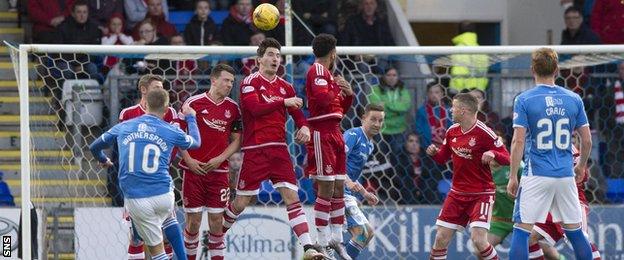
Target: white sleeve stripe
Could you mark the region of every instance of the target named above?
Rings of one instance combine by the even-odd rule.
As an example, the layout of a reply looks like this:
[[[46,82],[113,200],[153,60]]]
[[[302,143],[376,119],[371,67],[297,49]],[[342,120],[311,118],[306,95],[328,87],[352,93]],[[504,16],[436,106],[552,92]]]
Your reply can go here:
[[[483,130],[485,132],[491,137],[494,139],[497,139],[497,137],[496,133],[491,130],[491,129],[481,122],[479,122],[481,121],[477,122],[477,126]]]
[[[517,124],[513,124],[513,128],[527,128],[525,126]]]

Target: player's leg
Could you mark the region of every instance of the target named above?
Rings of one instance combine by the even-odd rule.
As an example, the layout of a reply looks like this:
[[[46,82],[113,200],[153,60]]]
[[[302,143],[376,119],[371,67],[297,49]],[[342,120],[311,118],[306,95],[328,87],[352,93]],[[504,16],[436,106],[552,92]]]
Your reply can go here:
[[[348,242],[346,248],[348,254],[351,259],[357,259],[362,250],[363,251],[374,236],[374,230],[370,224],[364,224],[366,225],[354,226],[348,229],[351,235],[351,239]]]
[[[497,253],[493,246],[488,242],[488,231],[490,228],[490,224],[492,209],[494,202],[494,194],[486,194],[484,195],[463,196],[461,202],[469,213],[471,240],[476,250],[481,258],[489,260],[490,259],[498,259]]]
[[[230,204],[226,207],[223,218],[223,235],[227,232],[254,197],[256,197],[259,193],[261,182],[267,179],[270,171],[276,162],[271,161],[272,149],[265,148],[263,149],[256,149],[249,151],[245,151],[242,156],[242,161],[237,187],[236,195]],[[292,163],[290,163],[291,167],[292,172]],[[287,155],[289,153],[285,151]]]
[[[314,130],[312,133],[312,142],[307,144],[308,164],[307,170],[314,178],[317,189],[317,197],[314,205],[315,219],[315,223],[317,231],[317,242],[322,247],[327,247],[331,238],[330,219],[330,214],[332,206],[332,200],[334,191],[335,177],[335,159],[332,155],[332,147],[329,142],[330,135],[323,135],[318,131]]]
[[[454,234],[456,229],[438,225],[436,230],[436,234],[433,246],[431,250],[430,259],[446,259],[447,255],[447,249],[448,245]]]
[[[551,212],[554,222],[562,221],[562,225],[565,233],[573,248],[577,259],[592,259],[592,249],[590,244],[581,227],[583,213],[580,206],[577,187],[573,177],[559,178],[559,185],[555,186],[557,190],[554,199],[553,208]]]
[[[224,260],[224,251],[225,247],[224,238],[224,233],[222,232],[223,226],[223,211],[219,212],[215,212],[211,213],[209,210],[208,215],[208,221],[210,230],[208,240],[208,249],[210,253],[211,260]]]
[[[129,260],[141,260],[145,259],[144,244],[143,240],[139,236],[135,226],[134,222],[128,214],[127,209],[124,209],[124,215],[128,215],[124,217],[128,222],[130,233],[129,239],[130,239],[129,245],[127,251]]]
[[[206,185],[208,192],[207,197],[205,197],[208,215],[209,232],[208,235],[208,249],[212,260],[224,260],[224,250],[225,248],[223,228],[223,219],[224,213],[229,197],[229,187],[228,174],[224,173],[212,173],[207,179]]]
[[[184,241],[184,245],[186,250],[188,259],[193,260],[196,258],[199,241],[199,231],[204,208],[202,204],[202,191],[201,182],[199,176],[185,169],[183,175],[182,193],[185,216]]]
[[[335,177],[333,176],[317,176],[315,181],[317,185],[317,197],[314,205],[315,219],[315,223],[318,233],[318,244],[323,247],[328,246],[329,241],[331,238],[331,231],[329,223],[330,219],[331,205],[332,207],[331,201],[333,196],[334,188],[334,179],[326,179],[324,180],[318,177]]]
[[[441,211],[436,222],[436,226],[437,228],[434,243],[431,250],[430,259],[446,259],[447,255],[447,247],[456,230],[463,230],[468,223],[469,219],[467,212],[465,211],[466,205],[459,195],[451,192],[444,201]]]
[[[488,243],[495,247],[503,242],[507,236],[512,232],[513,228],[513,224],[508,222],[498,221],[494,221],[490,223],[490,228],[487,235],[487,239]],[[480,252],[475,251],[474,253],[477,259],[484,259],[480,256]]]
[[[165,220],[162,226],[162,229],[168,243],[165,243],[164,246],[165,251],[170,258],[172,257],[171,249],[178,259],[187,259],[187,254],[186,254],[184,238],[179,222],[178,222],[175,214],[175,210],[172,210]]]
[[[278,147],[280,148],[271,149],[268,153],[270,157],[268,161],[271,162],[271,167],[267,169],[268,177],[272,182],[274,187],[280,194],[286,206],[287,214],[291,228],[297,237],[304,250],[304,259],[322,259],[326,256],[321,252],[321,248],[315,248],[311,241],[307,219],[298,195],[298,188],[293,165],[287,148]]]
[[[335,165],[334,170],[337,174],[334,186],[333,196],[331,202],[330,223],[333,243],[330,243],[333,249],[337,251],[344,251],[343,245],[343,229],[345,222],[345,203],[344,192],[345,188],[344,185],[346,177],[346,156],[345,145],[343,135],[339,132],[333,133],[333,151],[332,155],[335,159]],[[342,253],[338,252],[344,259],[346,252]]]
[[[565,237],[560,225],[553,222],[551,214],[549,215],[544,223],[536,223],[533,228],[529,242],[529,259],[559,259],[559,254],[555,247],[553,247],[557,244],[555,243]]]
[[[134,221],[137,232],[144,241],[144,243],[148,246],[148,250],[153,259],[160,260],[164,260],[168,258],[164,251],[163,242],[162,226],[164,221],[173,209],[174,198],[172,193],[173,192],[152,197],[139,199],[127,199],[125,200],[130,216]]]
[[[582,229],[587,238],[588,236],[589,238],[588,227],[589,209],[589,205],[583,202],[581,202],[581,209],[583,213],[582,218]],[[598,249],[598,248],[594,243],[590,242],[590,243],[592,250],[593,260],[597,260],[601,259],[601,255],[599,250]]]
[[[189,212],[187,208],[185,208],[185,218],[184,239],[184,243],[187,254],[188,260],[193,260],[196,258],[199,241],[199,231],[201,224],[202,212]]]
[[[351,239],[347,242],[346,249],[348,254],[352,259],[356,259],[364,248],[365,248],[374,235],[374,230],[370,225],[364,214],[358,206],[356,199],[352,196],[345,196],[347,227],[351,235]]]
[[[329,247],[333,249],[341,258],[346,259],[350,259],[348,254],[343,243],[344,242],[342,233],[345,221],[345,211],[344,188],[344,180],[337,179],[335,182],[334,191],[334,196],[331,201],[332,205],[330,215],[331,239],[329,243]]]
[[[514,207],[513,220],[516,224],[514,226],[509,254],[510,259],[527,259],[529,251],[529,239],[534,223],[540,222],[544,222],[552,205],[555,191],[552,187],[556,185],[556,178],[552,178],[537,176],[526,176],[521,179],[519,188]]]

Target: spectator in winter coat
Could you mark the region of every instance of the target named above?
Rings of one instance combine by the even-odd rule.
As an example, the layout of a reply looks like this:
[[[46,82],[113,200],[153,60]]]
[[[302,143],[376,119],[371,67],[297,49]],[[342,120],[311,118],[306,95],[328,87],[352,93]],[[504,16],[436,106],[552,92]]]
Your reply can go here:
[[[32,34],[34,43],[60,43],[60,39],[56,32],[56,28],[70,15],[74,0],[66,0],[64,5],[61,4],[62,1],[34,0],[29,0],[27,6],[29,17],[33,25]]]
[[[591,44],[600,44],[601,42],[599,37],[587,26],[583,22],[583,18],[581,10],[574,6],[571,6],[565,10],[564,15],[566,29],[562,31],[561,45],[568,45]]]
[[[89,11],[89,15],[92,21],[94,21],[105,35],[108,34],[108,27],[110,18],[114,15],[123,15],[123,0],[88,0]]]
[[[127,23],[127,28],[133,28],[140,22],[145,19],[148,12],[148,0],[124,0],[124,10],[127,17],[126,21]],[[166,0],[160,1],[162,9],[164,14],[165,20],[168,20],[169,16],[169,8]]]
[[[220,33],[220,41],[225,45],[237,45],[244,46],[249,44],[249,40],[253,33],[253,28],[251,22],[252,21],[251,17],[252,7],[251,0],[238,0],[236,5],[231,7],[229,16],[223,21],[222,27]]]
[[[385,17],[379,14],[377,9],[378,5],[377,0],[362,0],[360,6],[360,12],[347,19],[345,27],[341,35],[341,45],[360,46],[393,46],[395,43],[391,34],[388,22]]]
[[[195,14],[192,18],[190,22],[186,26],[184,32],[184,39],[188,45],[200,45],[202,46],[211,44],[213,40],[215,40],[217,33],[217,28],[215,23],[211,17],[209,16],[211,11],[209,1],[207,0],[200,0],[196,2],[195,9]]]
[[[168,38],[172,36],[178,34],[175,26],[166,21],[165,14],[164,15],[162,4],[163,0],[147,0],[148,6],[148,11],[146,15],[144,20],[149,20],[156,26],[157,32],[160,36],[166,37]],[[138,26],[135,26],[133,33],[133,38],[136,40],[140,38]]]

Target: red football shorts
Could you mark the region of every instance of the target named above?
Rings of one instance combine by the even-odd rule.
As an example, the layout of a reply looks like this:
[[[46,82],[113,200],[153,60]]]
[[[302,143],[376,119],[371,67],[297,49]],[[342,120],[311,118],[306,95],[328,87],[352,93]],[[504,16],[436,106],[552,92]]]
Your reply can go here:
[[[298,192],[298,190],[293,164],[286,146],[266,146],[268,147],[257,148],[243,151],[243,156],[239,179],[237,183],[237,194],[250,196],[258,194],[261,183],[266,180],[271,180],[274,188],[285,187]]]
[[[220,169],[208,173],[204,175],[198,175],[185,168],[183,177],[182,194],[184,209],[185,212],[190,213],[201,213],[205,208],[210,213],[222,213],[227,205],[229,197],[228,171]]]
[[[491,219],[491,213],[494,200],[494,194],[461,194],[451,191],[448,195],[444,202],[436,223],[437,225],[461,231],[466,227],[481,227],[489,230]]]
[[[312,133],[312,141],[306,144],[307,152],[307,175],[317,180],[323,181],[346,180],[346,158],[345,143],[342,135],[340,131],[322,132],[314,130]]]

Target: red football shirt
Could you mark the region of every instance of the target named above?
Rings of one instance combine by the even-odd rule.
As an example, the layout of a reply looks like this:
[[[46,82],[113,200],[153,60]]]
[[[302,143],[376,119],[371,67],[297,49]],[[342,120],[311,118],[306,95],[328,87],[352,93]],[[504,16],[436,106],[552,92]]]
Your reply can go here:
[[[119,115],[119,121],[120,123],[131,119],[139,117],[147,113],[145,109],[139,104],[126,108],[121,111]],[[179,124],[179,122],[176,111],[172,107],[168,107],[168,108],[164,115],[163,120],[169,123],[174,125]],[[178,148],[174,147],[171,154],[170,161],[171,163],[175,159],[177,154]]]
[[[120,113],[119,116],[119,122],[121,122],[129,120],[143,115],[146,114],[146,110],[139,104],[123,109]],[[169,107],[164,116],[163,120],[169,123],[176,123],[177,115],[176,110],[171,107]]]
[[[268,146],[286,146],[286,132],[285,125],[287,117],[287,113],[292,116],[297,127],[301,127],[308,124],[300,109],[288,108],[284,107],[284,98],[295,97],[295,91],[293,87],[283,79],[276,76],[273,80],[269,80],[257,72],[246,77],[241,84],[240,89],[240,99],[243,127],[242,145],[241,150],[244,150]]]
[[[308,107],[310,114],[308,118],[309,125],[319,131],[340,129],[339,125],[342,118],[347,113],[353,102],[353,96],[347,96],[343,95],[338,84],[335,83],[330,71],[322,65],[318,63],[314,63],[309,69],[306,76],[306,92],[308,99]]]
[[[463,132],[459,124],[452,125],[447,131],[444,141],[437,154],[432,158],[437,162],[441,164],[445,163],[451,156],[453,165],[453,173],[451,191],[467,194],[494,194],[495,187],[489,165],[483,164],[481,160],[483,153],[490,151],[494,153],[496,161],[501,165],[509,165],[509,154],[504,145],[495,133],[482,122],[477,120],[477,122],[472,128],[465,132]]]
[[[241,117],[238,105],[235,101],[227,97],[219,103],[215,103],[206,92],[189,98],[184,102],[196,111],[197,124],[202,142],[200,148],[187,150],[191,157],[202,162],[207,162],[211,159],[219,155],[228,147],[230,138],[232,132],[239,132],[241,127]],[[214,170],[216,172],[228,172],[228,161],[226,160],[221,164],[219,168]],[[187,125],[185,120],[181,117],[180,125],[183,130],[187,130]],[[188,169],[183,159],[179,164],[183,169]]]

